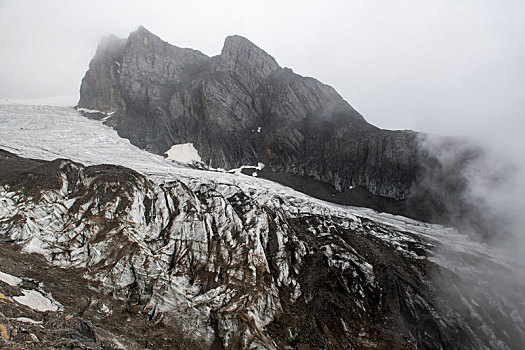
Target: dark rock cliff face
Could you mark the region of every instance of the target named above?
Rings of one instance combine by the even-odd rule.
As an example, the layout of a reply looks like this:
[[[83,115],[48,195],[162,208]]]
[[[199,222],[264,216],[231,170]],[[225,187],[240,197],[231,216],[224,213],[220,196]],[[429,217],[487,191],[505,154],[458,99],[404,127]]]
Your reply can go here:
[[[140,26],[128,39],[108,38],[101,43],[82,82],[79,107],[98,110],[110,115],[105,121],[133,144],[154,153],[164,154],[173,144],[192,143],[205,163],[214,168],[232,169],[244,165],[266,164],[265,171],[261,175],[302,190],[311,195],[349,205],[361,205],[422,220],[445,223],[454,223],[452,216],[472,218],[462,194],[466,188],[460,172],[473,151],[456,152],[457,163],[445,169],[431,153],[421,147],[422,134],[411,131],[392,131],[380,129],[368,123],[332,88],[314,79],[298,75],[288,68],[283,68],[268,54],[243,37],[233,36],[226,38],[221,54],[210,58],[198,51],[172,46]],[[309,186],[297,186],[297,179],[307,182]],[[356,196],[354,187],[368,194]],[[329,193],[321,193],[326,186],[330,187]],[[475,216],[471,221],[480,222]]]
[[[374,194],[398,199],[406,197],[415,179],[417,152],[417,134],[409,131],[391,131],[381,130],[369,124],[332,88],[312,78],[302,77],[285,68],[281,68],[271,56],[246,39],[238,36],[227,37],[221,55],[208,57],[198,51],[172,46],[141,27],[126,39],[108,38],[101,43],[82,82],[79,107],[115,113],[111,121],[120,135],[129,139],[134,145],[161,155],[174,144],[193,142],[204,162],[214,167],[231,168],[263,162],[270,170],[308,176],[332,185],[338,191],[344,191],[351,186],[363,186]]]

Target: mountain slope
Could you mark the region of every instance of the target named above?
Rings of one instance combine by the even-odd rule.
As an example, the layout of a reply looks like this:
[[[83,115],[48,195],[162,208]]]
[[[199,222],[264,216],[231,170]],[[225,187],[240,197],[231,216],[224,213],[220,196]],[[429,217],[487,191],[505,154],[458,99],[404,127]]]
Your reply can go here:
[[[79,107],[88,116],[101,118],[134,145],[161,156],[174,145],[192,143],[207,167],[229,169],[262,163],[266,166],[259,175],[301,190],[310,195],[347,205],[359,205],[431,222],[455,224],[463,220],[480,230],[486,229],[486,221],[472,202],[464,198],[467,191],[463,174],[470,161],[483,153],[475,146],[465,147],[461,140],[442,139],[443,148],[452,150],[450,166],[444,166],[425,145],[427,136],[416,132],[382,130],[368,123],[332,88],[314,79],[295,74],[291,69],[280,67],[274,58],[243,37],[231,36],[226,39],[221,54],[210,58],[198,51],[172,46],[141,26],[125,40],[110,36],[100,44],[81,85]]]
[[[130,317],[143,317],[177,335],[182,348],[191,348],[190,339],[205,348],[411,349],[468,349],[501,348],[519,349],[524,340],[523,278],[516,268],[497,259],[494,251],[487,246],[473,242],[454,230],[360,208],[344,207],[314,199],[274,183],[248,176],[191,169],[137,149],[100,123],[82,118],[70,109],[48,107],[1,106],[0,120],[4,126],[0,146],[21,155],[51,160],[29,160],[7,152],[0,154],[0,232],[24,251],[41,253],[48,262],[80,273],[89,280],[101,283],[103,289],[132,306],[138,306]],[[76,160],[54,159],[57,154]],[[170,347],[159,338],[159,347]]]

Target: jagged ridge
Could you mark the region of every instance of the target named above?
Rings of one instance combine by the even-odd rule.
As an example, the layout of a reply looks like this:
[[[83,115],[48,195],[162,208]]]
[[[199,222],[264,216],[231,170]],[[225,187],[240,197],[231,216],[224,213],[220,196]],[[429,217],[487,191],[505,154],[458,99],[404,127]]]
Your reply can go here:
[[[398,199],[406,198],[415,180],[418,165],[417,134],[409,131],[391,131],[381,130],[371,125],[330,87],[314,79],[299,76],[287,68],[281,68],[271,56],[243,37],[233,36],[226,38],[221,54],[211,58],[197,51],[172,46],[141,27],[126,39],[109,38],[101,43],[81,86],[80,107],[115,113],[111,122],[119,133],[137,146],[161,155],[174,144],[193,142],[204,162],[214,167],[227,169],[263,162],[269,170],[298,174],[331,184],[337,190],[343,192],[351,186],[362,186],[374,194]]]
[[[227,37],[220,55],[209,57],[198,51],[172,46],[140,26],[126,40],[111,36],[101,43],[82,82],[79,107],[103,111],[105,123],[114,127],[122,137],[128,138],[134,145],[157,154],[163,154],[174,144],[193,143],[203,161],[210,167],[227,169],[262,163],[267,165],[260,175],[323,199],[347,205],[358,205],[426,221],[474,228],[489,236],[493,235],[493,221],[483,216],[483,204],[468,199],[467,182],[463,173],[468,164],[482,153],[478,147],[464,147],[463,141],[445,138],[441,142],[443,148],[452,150],[445,167],[431,150],[426,149],[426,135],[411,131],[392,131],[380,129],[368,123],[332,88],[314,79],[295,74],[291,69],[280,67],[274,58],[245,38],[238,36]]]

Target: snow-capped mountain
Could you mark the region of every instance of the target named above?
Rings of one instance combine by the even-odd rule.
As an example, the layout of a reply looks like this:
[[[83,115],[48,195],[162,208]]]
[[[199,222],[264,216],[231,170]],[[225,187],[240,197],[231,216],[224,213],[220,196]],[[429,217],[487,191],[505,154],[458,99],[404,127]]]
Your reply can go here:
[[[313,198],[273,182],[251,176],[198,169],[140,150],[100,121],[89,120],[70,108],[42,106],[0,105],[0,215],[0,231],[12,248],[21,247],[21,260],[30,253],[41,254],[52,270],[59,266],[75,276],[66,279],[95,284],[106,302],[89,303],[83,316],[93,330],[123,319],[122,328],[112,327],[113,338],[86,331],[74,333],[79,345],[103,348],[103,339],[112,339],[111,346],[118,349],[117,338],[123,348],[243,349],[520,349],[525,342],[524,280],[519,268],[499,258],[496,251],[485,244],[474,242],[454,229],[361,208],[338,205]],[[59,293],[58,282],[48,282],[43,271],[39,276],[41,293],[50,291],[64,310],[48,311],[49,316],[42,318],[42,329],[61,318],[55,315],[79,307]],[[126,328],[125,322],[140,322],[143,328],[154,327],[157,336],[147,338]],[[0,279],[2,297],[16,292],[5,282],[8,278]],[[1,314],[1,321],[19,330],[17,320]],[[23,332],[10,333],[6,342],[17,342]],[[2,271],[24,280],[30,277],[11,271]],[[115,305],[126,305],[127,314]],[[41,329],[40,339],[47,339]]]

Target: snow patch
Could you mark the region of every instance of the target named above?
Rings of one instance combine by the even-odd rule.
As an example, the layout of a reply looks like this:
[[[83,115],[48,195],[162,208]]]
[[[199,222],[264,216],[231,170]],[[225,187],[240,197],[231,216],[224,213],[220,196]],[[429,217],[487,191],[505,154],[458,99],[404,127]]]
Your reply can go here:
[[[23,296],[16,296],[12,298],[20,304],[30,307],[34,310],[42,312],[49,311],[57,311],[61,308],[61,304],[59,303],[50,296],[45,296],[41,293],[37,291],[33,290],[28,290],[22,289]]]
[[[186,163],[190,164],[196,162],[202,162],[197,150],[194,148],[193,143],[186,143],[182,144],[176,144],[171,147],[166,153],[168,159],[173,160],[179,162]]]
[[[106,121],[107,120],[114,115],[115,112],[109,112],[111,113],[107,113],[105,117],[100,120],[102,122]]]
[[[229,173],[237,174],[238,175],[242,174],[242,170],[246,168],[254,168],[257,170],[261,171],[265,166],[263,163],[259,163],[255,166],[251,165],[244,165],[238,168],[234,168],[227,171]],[[225,170],[221,169],[214,169],[212,170],[217,170],[223,172],[225,172]],[[253,176],[257,176],[257,173],[255,172],[251,175]]]
[[[33,237],[23,246],[22,251],[26,253],[36,253],[45,255],[47,251],[44,243],[41,238],[42,237],[35,237],[37,236]]]
[[[11,286],[16,286],[22,282],[22,279],[0,271],[0,281],[1,281]]]
[[[40,325],[44,323],[41,321],[37,321],[30,318],[24,317],[19,317],[15,319],[15,320],[20,322],[33,324],[38,325]]]
[[[80,107],[76,109],[78,112],[87,113],[98,113],[105,114],[106,112],[94,109],[91,109]]]

